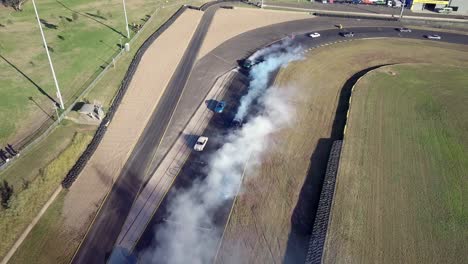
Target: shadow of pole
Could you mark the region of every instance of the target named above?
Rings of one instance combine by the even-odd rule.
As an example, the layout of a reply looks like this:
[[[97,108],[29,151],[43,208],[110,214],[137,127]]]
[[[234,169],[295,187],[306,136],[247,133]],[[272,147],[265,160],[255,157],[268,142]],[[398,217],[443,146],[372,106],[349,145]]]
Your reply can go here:
[[[300,263],[304,263],[306,259],[307,250],[318,207],[328,162],[333,142],[336,140],[342,140],[344,136],[344,128],[346,124],[350,98],[352,88],[359,79],[370,71],[390,64],[384,64],[367,68],[356,73],[347,80],[343,86],[340,93],[331,132],[330,138],[323,138],[319,139],[316,147],[310,158],[309,168],[297,202],[291,217],[291,227],[286,250],[283,261],[284,264]]]
[[[37,88],[40,93],[44,95],[52,101],[58,107],[60,106],[57,101],[48,94],[36,83],[24,73],[18,68],[3,56],[0,53],[0,57],[13,68],[24,77],[32,84]]]
[[[74,10],[70,8],[59,0],[57,0],[55,1],[66,9],[74,13],[78,14],[94,21],[108,28],[118,34],[126,38],[128,37],[125,35],[120,31],[119,31],[112,27],[98,20],[92,16],[88,15],[87,13],[85,14]]]
[[[36,102],[32,96],[27,98],[34,103],[44,114],[50,118],[50,119],[55,120],[54,116],[52,115],[44,109]]]

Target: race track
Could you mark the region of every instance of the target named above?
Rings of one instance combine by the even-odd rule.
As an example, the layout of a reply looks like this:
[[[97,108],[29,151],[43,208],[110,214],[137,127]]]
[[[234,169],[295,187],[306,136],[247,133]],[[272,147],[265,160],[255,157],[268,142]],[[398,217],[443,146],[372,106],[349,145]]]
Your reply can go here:
[[[75,263],[102,263],[108,258],[122,226],[136,196],[147,175],[158,166],[163,156],[161,155],[154,159],[155,154],[161,146],[171,146],[198,107],[218,76],[237,66],[237,61],[245,57],[256,50],[290,35],[294,33],[294,41],[303,46],[307,50],[340,41],[347,40],[339,35],[340,30],[334,26],[339,23],[345,25],[346,29],[357,33],[353,39],[391,37],[420,39],[431,32],[415,30],[411,33],[400,33],[393,28],[400,26],[399,22],[378,20],[356,20],[336,18],[316,18],[282,23],[250,31],[228,40],[195,63],[196,56],[198,52],[209,25],[218,6],[213,6],[207,9],[168,87],[125,166],[114,187],[73,261]],[[439,33],[444,38],[440,41],[462,44],[468,43],[468,36],[446,33]],[[223,227],[226,222],[225,214],[230,210],[222,210],[219,216],[218,227]],[[181,179],[188,179],[193,170],[187,168],[177,177]],[[153,218],[153,224],[149,225],[145,237],[151,232],[161,218]],[[318,31],[322,36],[317,39],[313,39],[303,34]],[[217,127],[212,133],[226,128]],[[230,209],[231,202],[225,208]],[[138,249],[145,248],[141,244]]]

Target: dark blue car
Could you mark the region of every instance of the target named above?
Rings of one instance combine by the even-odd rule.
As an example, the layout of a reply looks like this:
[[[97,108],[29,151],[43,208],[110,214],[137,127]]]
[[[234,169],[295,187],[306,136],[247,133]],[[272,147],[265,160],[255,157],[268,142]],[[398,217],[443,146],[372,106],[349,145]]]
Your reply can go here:
[[[219,102],[218,102],[214,110],[217,113],[221,113],[223,112],[226,105],[226,102],[225,101],[221,101]]]

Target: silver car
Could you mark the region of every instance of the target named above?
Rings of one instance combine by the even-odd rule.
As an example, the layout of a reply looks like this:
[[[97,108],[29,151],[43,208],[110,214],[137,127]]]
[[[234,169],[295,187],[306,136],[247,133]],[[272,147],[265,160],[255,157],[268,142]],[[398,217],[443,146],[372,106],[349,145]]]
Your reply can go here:
[[[440,40],[441,38],[441,36],[439,35],[433,34],[429,34],[431,35],[426,35],[426,38],[429,39],[436,40]]]
[[[201,153],[205,147],[207,143],[208,139],[208,137],[200,136],[197,141],[194,147],[195,152],[196,151],[200,151]]]

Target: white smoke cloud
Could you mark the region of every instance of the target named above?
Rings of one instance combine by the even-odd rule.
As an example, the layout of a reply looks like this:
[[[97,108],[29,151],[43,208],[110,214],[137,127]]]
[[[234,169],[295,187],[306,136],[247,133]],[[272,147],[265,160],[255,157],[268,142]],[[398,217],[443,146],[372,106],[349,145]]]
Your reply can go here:
[[[251,87],[249,91],[253,95],[243,98],[245,107],[238,111],[246,111],[255,99],[261,110],[240,129],[232,132],[225,139],[225,144],[209,157],[207,176],[204,180],[195,182],[189,190],[179,190],[175,192],[168,207],[168,215],[165,222],[156,232],[157,247],[143,253],[140,259],[141,263],[188,263],[199,264],[212,262],[221,235],[212,221],[215,213],[227,200],[232,198],[238,193],[245,167],[260,163],[262,153],[267,149],[270,143],[270,135],[289,125],[294,119],[294,108],[290,103],[291,90],[287,89],[273,88],[267,89],[267,80],[273,71],[286,63],[300,58],[298,49],[287,49],[287,52],[266,55],[264,63],[253,66],[251,73],[252,80],[251,85],[255,85],[255,89]]]
[[[236,114],[233,120],[244,120],[244,119],[248,113],[250,107],[257,98],[264,93],[267,88],[269,80],[269,76],[280,67],[288,64],[288,63],[302,58],[301,52],[302,48],[299,46],[294,47],[289,44],[290,40],[286,40],[280,43],[264,49],[265,51],[259,55],[254,54],[253,56],[256,60],[261,56],[263,56],[264,61],[252,67],[250,71],[251,80],[250,80],[248,93],[241,98],[240,105]]]

